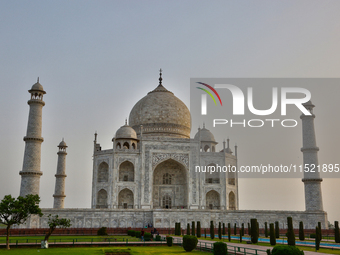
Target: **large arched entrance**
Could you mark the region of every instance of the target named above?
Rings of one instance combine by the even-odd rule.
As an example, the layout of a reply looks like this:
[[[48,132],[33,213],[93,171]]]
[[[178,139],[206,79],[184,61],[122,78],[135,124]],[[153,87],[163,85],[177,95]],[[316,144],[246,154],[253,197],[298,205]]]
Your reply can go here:
[[[172,159],[168,159],[157,166],[154,171],[153,176],[153,208],[176,209],[181,209],[187,208],[187,198],[188,194],[187,189],[187,176],[185,167],[183,165]]]

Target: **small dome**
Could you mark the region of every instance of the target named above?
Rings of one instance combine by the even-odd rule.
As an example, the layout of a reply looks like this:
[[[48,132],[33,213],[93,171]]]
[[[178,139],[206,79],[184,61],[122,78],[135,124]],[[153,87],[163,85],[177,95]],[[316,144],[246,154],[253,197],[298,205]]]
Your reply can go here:
[[[194,138],[196,140],[198,140],[206,142],[216,142],[214,136],[209,130],[204,127],[201,129],[199,129],[199,130],[196,134]]]
[[[69,147],[65,144],[67,143],[63,140],[59,143],[58,147]]]
[[[29,89],[30,94],[32,91],[40,91],[44,93],[42,94],[46,94],[46,93],[43,88],[43,87],[39,82],[39,78],[38,80],[32,87],[30,91]]]
[[[117,139],[121,138],[130,139],[137,139],[137,135],[135,131],[132,127],[128,126],[127,123],[125,125],[120,127],[117,131],[115,137]]]

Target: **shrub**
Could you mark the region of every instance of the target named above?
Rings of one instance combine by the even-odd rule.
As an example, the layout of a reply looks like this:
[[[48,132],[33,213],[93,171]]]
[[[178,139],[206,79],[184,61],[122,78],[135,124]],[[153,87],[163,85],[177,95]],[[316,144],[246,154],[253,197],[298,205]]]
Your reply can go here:
[[[151,233],[145,232],[144,235],[144,240],[147,241],[151,241],[152,236]]]
[[[334,224],[335,226],[334,231],[335,241],[336,243],[340,243],[340,238],[339,225],[338,221],[335,221]]]
[[[251,236],[251,227],[249,222],[248,225],[248,235]]]
[[[272,245],[276,245],[276,239],[275,235],[274,224],[272,223],[270,223],[270,244]]]
[[[108,235],[107,230],[107,228],[106,227],[102,227],[97,231],[97,235],[100,236]]]
[[[280,246],[275,246],[272,251],[272,255],[304,255],[304,252],[299,250],[297,247],[293,246],[288,246],[278,245]]]
[[[278,238],[280,237],[279,223],[277,220],[275,223],[275,237]]]
[[[190,225],[191,224],[187,223],[187,235],[190,235]]]
[[[132,237],[135,236],[135,231],[133,230],[128,230],[128,235]]]
[[[135,235],[136,230],[135,232],[135,230],[131,230],[131,237],[134,237]]]
[[[303,241],[304,239],[305,241],[305,237],[304,230],[303,223],[304,222],[300,221],[299,226],[299,240]]]
[[[227,245],[223,242],[215,242],[213,245],[213,254],[216,255],[223,255],[227,254]]]
[[[254,245],[255,244],[258,242],[258,233],[259,235],[257,226],[258,225],[257,223],[257,219],[251,219],[251,241]]]
[[[293,226],[292,217],[287,217],[288,226],[287,239],[288,245],[295,246],[295,236]]]
[[[237,226],[235,222],[234,227],[234,235],[237,235]]]
[[[186,235],[184,236],[183,237],[183,247],[185,251],[189,252],[196,248],[198,241],[197,237],[195,236]]]
[[[160,235],[156,235],[155,241],[161,241],[161,236]]]
[[[267,222],[265,222],[265,231],[264,229],[265,233],[265,237],[268,237],[268,229]]]
[[[312,239],[316,238],[316,234],[315,233],[311,233],[313,234],[310,234],[310,238],[314,238]]]
[[[206,227],[204,230],[205,239],[206,237],[207,234],[206,233]]]
[[[229,222],[228,224],[228,237],[229,243],[231,240],[231,227]]]
[[[271,250],[269,249],[266,250],[267,255],[271,255]]]
[[[215,236],[214,227],[213,221],[209,222],[211,223],[210,226],[210,238],[213,239],[214,239]]]
[[[167,244],[170,248],[171,247],[173,243],[173,237],[169,236],[166,237]]]
[[[198,221],[197,224],[197,237],[201,237],[201,228],[200,221]]]
[[[218,236],[221,241],[222,237],[222,233],[221,222],[219,222],[218,235]]]
[[[222,226],[222,235],[224,236],[226,234],[225,229],[225,223],[223,223]]]
[[[135,231],[135,237],[137,238],[141,238],[141,231]]]
[[[192,226],[191,233],[194,237],[196,233],[195,227],[195,223],[196,222],[192,221]]]

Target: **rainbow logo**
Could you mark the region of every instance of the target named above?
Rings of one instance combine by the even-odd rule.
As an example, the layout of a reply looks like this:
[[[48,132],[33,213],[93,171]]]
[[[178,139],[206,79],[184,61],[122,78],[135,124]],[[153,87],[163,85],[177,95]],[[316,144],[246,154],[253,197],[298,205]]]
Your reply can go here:
[[[216,90],[211,86],[207,84],[201,82],[197,82],[197,83],[205,86],[210,89],[210,90],[214,92],[214,93],[218,98],[221,105],[222,107],[222,102],[220,97]],[[215,104],[216,105],[217,105],[216,101],[212,93],[206,89],[199,87],[197,87],[197,88],[202,90],[206,92],[206,93],[210,95],[210,96],[213,100]]]

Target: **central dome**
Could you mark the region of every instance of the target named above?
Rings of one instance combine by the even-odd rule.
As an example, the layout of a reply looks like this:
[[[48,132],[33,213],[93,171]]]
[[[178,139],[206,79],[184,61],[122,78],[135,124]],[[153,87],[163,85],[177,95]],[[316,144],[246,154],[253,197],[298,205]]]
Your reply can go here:
[[[157,88],[147,94],[147,95],[137,102],[131,111],[129,117],[129,124],[140,136],[140,126],[143,125],[143,136],[163,137],[186,138],[190,138],[191,122],[190,112],[185,104],[172,93],[162,86],[162,78],[160,77],[160,83]]]

